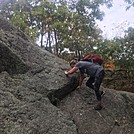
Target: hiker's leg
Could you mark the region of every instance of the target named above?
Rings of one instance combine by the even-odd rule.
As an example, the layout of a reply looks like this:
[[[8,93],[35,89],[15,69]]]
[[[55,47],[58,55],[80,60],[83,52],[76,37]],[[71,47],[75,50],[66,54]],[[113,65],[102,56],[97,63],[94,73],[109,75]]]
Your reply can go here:
[[[94,88],[96,95],[98,101],[101,101],[101,97],[100,86],[104,77],[105,73],[106,72],[102,71],[96,75],[94,82]]]
[[[95,78],[96,77],[91,77],[87,80],[86,85],[87,86],[92,89],[94,89],[94,85],[93,85]]]
[[[101,84],[101,82],[99,78],[100,77],[95,77],[94,88],[97,100],[100,101],[101,101],[101,94],[99,89]]]
[[[95,110],[101,110],[102,109],[101,98],[102,92],[100,92],[100,86],[104,77],[104,71],[101,72],[95,77],[94,88],[97,100],[98,100],[98,103],[96,107],[95,106]]]
[[[97,100],[98,101],[96,106],[93,108],[96,110],[101,110],[102,109],[101,98],[101,93],[99,89],[100,87],[101,82],[100,81],[99,77],[95,77],[95,79],[94,88]]]
[[[97,74],[94,81],[94,89],[96,93],[96,96],[98,96],[97,98],[99,98],[99,100],[101,100],[100,97],[99,97],[101,94],[102,96],[102,91],[100,91],[100,86],[105,75],[105,73],[103,69],[102,71]],[[97,99],[97,100],[98,100],[98,99]]]

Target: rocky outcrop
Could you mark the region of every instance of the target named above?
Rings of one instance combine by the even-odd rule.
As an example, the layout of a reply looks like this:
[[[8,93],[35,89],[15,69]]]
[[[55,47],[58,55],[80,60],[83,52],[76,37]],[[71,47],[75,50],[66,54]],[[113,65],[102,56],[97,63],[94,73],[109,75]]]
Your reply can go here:
[[[67,86],[70,81],[66,77],[64,74],[64,70],[65,70],[69,67],[67,63],[61,59],[60,59],[44,50],[40,49],[37,45],[33,44],[22,32],[18,30],[9,23],[2,18],[0,18],[0,62],[0,107],[0,133],[3,134],[7,133],[14,134],[41,134],[45,133],[52,134],[56,133],[61,134],[67,133],[69,134],[73,134],[77,133],[76,126],[71,119],[59,109],[53,105],[52,106],[51,100],[48,99],[48,93],[60,90],[61,91],[67,89],[64,87],[72,87],[69,89],[73,90],[76,85]],[[58,101],[64,97],[65,93],[63,92],[62,94],[57,96],[53,95],[53,96],[57,97],[54,102],[58,99]]]
[[[94,92],[83,86],[81,90],[70,93],[72,95],[67,97],[60,103],[59,108],[66,113],[72,118],[78,129],[78,133],[81,134],[132,134],[134,131],[133,122],[134,124],[134,94],[122,91],[117,91],[103,88],[103,90],[107,93],[103,96],[102,100],[104,108],[100,111],[97,111],[93,110],[94,104],[95,106],[96,100],[94,94]]]
[[[25,34],[0,17],[0,85],[0,134],[120,134],[132,134],[134,130],[134,125],[133,127],[134,119],[134,94],[125,92],[117,92],[117,91],[104,88],[106,93],[103,99],[104,108],[100,111],[95,111],[92,106],[96,103],[96,99],[94,93],[83,85],[82,90],[74,90],[78,84],[79,74],[70,75],[68,77],[64,75],[64,70],[70,69],[68,63],[52,54],[42,49],[38,46],[33,43],[27,38]]]

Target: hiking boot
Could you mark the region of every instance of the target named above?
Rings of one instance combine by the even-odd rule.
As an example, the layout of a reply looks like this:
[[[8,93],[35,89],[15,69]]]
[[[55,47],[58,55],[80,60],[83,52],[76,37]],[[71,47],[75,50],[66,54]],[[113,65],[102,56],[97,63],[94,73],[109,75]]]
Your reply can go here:
[[[96,110],[101,110],[103,108],[102,105],[97,104],[94,108]]]
[[[102,98],[105,94],[105,91],[101,91],[101,96]]]

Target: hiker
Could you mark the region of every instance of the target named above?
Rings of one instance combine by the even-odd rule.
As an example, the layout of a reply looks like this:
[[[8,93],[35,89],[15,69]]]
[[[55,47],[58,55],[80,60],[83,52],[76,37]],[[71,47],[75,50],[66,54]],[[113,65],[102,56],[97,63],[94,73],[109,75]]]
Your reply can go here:
[[[96,97],[98,101],[97,105],[93,108],[96,110],[101,110],[102,108],[101,98],[104,93],[104,91],[100,91],[100,86],[104,77],[105,72],[104,71],[103,67],[97,63],[93,62],[95,63],[92,62],[86,61],[80,61],[76,63],[73,68],[72,68],[68,71],[63,72],[67,75],[70,74],[72,74],[78,70],[79,70],[81,75],[80,74],[79,87],[78,85],[77,89],[80,89],[83,81],[85,77],[85,73],[89,78],[86,83],[86,87],[87,85],[88,87],[93,89],[95,91]]]

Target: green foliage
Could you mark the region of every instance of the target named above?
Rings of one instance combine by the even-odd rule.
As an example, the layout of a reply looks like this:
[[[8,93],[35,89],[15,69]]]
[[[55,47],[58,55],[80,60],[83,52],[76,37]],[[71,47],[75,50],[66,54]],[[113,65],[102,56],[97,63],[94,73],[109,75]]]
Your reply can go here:
[[[117,68],[124,69],[132,70],[134,67],[134,59],[133,61],[134,57],[134,28],[130,27],[126,32],[126,34],[124,38],[116,38],[112,40],[104,40],[97,42],[99,43],[95,45],[97,49],[94,50],[93,53],[96,53],[103,56],[104,58],[105,56],[105,62],[110,61],[108,60],[113,59]]]
[[[121,57],[122,62],[126,63],[122,65],[124,66],[123,67],[127,68],[132,69],[134,68],[134,28],[130,27],[129,27],[127,31],[126,32],[126,33],[125,37],[121,40],[122,42],[122,48],[121,46],[122,50],[123,54],[122,55],[122,59]]]
[[[103,14],[104,13],[99,10],[99,5],[104,4],[108,4],[112,0],[106,1],[102,0],[98,1],[94,0],[94,1],[83,0],[75,1],[66,1],[64,0],[56,2],[50,2],[46,0],[26,0],[22,1],[20,0],[18,1],[14,1],[14,3],[9,3],[5,8],[3,13],[10,21],[34,40],[37,38],[41,37],[41,46],[47,47],[48,46],[55,45],[57,49],[57,53],[61,53],[61,50],[64,50],[64,48],[69,48],[70,51],[81,51],[85,49],[84,51],[88,50],[89,47],[90,48],[94,47],[89,45],[94,43],[100,36],[98,30],[95,25],[95,19],[99,19],[102,20]],[[8,14],[5,14],[6,10],[8,10]],[[60,52],[58,50],[59,48]]]

